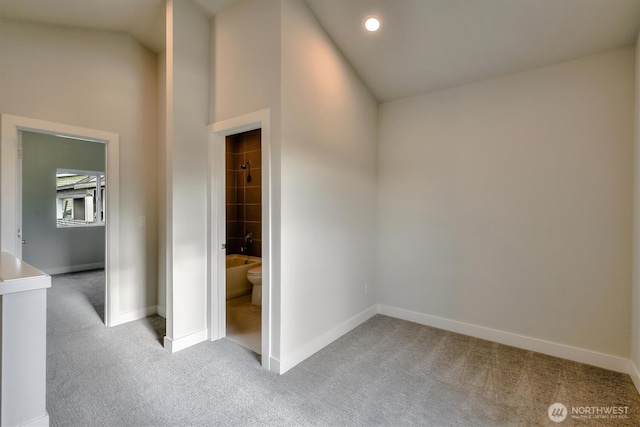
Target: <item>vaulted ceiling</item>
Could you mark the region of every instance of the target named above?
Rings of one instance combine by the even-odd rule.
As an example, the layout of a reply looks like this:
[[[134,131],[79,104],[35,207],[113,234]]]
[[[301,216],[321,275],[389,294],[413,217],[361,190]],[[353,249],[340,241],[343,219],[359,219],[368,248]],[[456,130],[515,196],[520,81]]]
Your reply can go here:
[[[383,102],[581,57],[634,44],[640,28],[640,0],[305,0],[322,25],[379,101]],[[0,16],[29,21],[96,29],[128,32],[155,51],[161,50],[163,45],[164,9],[162,0],[0,0]],[[194,0],[211,16],[235,0]],[[375,14],[382,19],[382,30],[373,34],[365,32],[362,27],[363,18]]]
[[[635,44],[640,25],[640,2],[636,0],[306,0],[324,27],[379,100],[386,101],[573,59],[611,49]],[[378,15],[382,21],[382,27],[376,34],[366,34],[360,22],[368,15]]]

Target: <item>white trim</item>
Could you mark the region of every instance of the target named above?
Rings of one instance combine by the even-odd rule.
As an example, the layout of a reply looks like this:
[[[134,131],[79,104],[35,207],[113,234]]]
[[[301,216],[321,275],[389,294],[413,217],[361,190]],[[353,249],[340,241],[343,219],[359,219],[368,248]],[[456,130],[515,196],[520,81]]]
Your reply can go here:
[[[220,247],[226,241],[225,200],[225,144],[227,136],[261,128],[262,174],[262,323],[262,367],[271,371],[273,326],[277,323],[272,320],[280,313],[273,313],[272,296],[274,292],[272,287],[277,285],[273,282],[273,251],[272,247],[273,237],[272,209],[271,138],[271,117],[269,108],[262,110],[209,125],[209,221],[211,225],[208,240],[208,253],[210,254],[208,266],[208,322],[211,340],[216,340],[224,337],[226,333],[225,260],[225,251]]]
[[[628,371],[627,372],[631,378],[638,392],[640,392],[640,372],[633,361],[629,361]]]
[[[166,334],[173,336],[174,329],[173,274],[173,255],[174,251],[173,226],[173,160],[174,98],[173,94],[174,84],[173,67],[174,63],[173,30],[174,17],[173,10],[173,0],[166,0],[165,5],[165,41],[166,45],[165,54],[165,97],[164,102],[165,106],[164,117],[165,126],[164,139],[165,139],[164,168],[165,179],[164,186],[165,198],[164,202],[165,216],[164,226],[165,232],[164,253],[165,265],[165,306]],[[158,248],[162,252],[164,248]]]
[[[105,269],[105,262],[100,262],[98,263],[94,263],[82,264],[70,266],[57,267],[47,268],[40,268],[40,270],[50,275],[53,275],[69,273],[85,271],[100,269]]]
[[[78,169],[60,168],[56,168],[57,175],[58,174],[63,174],[84,175],[89,175],[93,176],[98,174],[105,175],[105,171],[98,171],[82,170]]]
[[[209,126],[209,184],[208,193],[210,200],[208,212],[208,221],[211,225],[208,240],[208,252],[210,256],[208,264],[208,304],[207,311],[211,340],[217,340],[226,336],[226,291],[225,286],[216,286],[226,282],[225,260],[226,251],[222,249],[221,245],[226,242],[226,234],[225,230],[226,222],[225,179],[226,167],[221,165],[225,158],[225,144],[224,139],[226,135],[215,137],[213,131],[213,126]]]
[[[277,373],[283,374],[320,350],[357,327],[377,314],[377,306],[374,305],[358,314],[305,344],[279,360],[272,358],[274,369],[277,365]]]
[[[122,324],[133,321],[140,320],[152,315],[157,314],[158,310],[156,305],[143,308],[142,309],[134,310],[119,314],[112,320],[113,322],[112,326],[116,326]]]
[[[105,291],[105,325],[114,327],[114,319],[118,312],[119,280],[119,237],[120,223],[119,212],[119,135],[115,133],[5,114],[2,114],[0,122],[0,193],[2,201],[0,209],[0,249],[21,258],[21,243],[17,236],[17,230],[21,225],[21,204],[17,188],[19,184],[18,150],[21,131],[27,131],[85,139],[106,144],[105,155],[106,159],[105,170],[109,180],[107,184],[107,217],[105,247],[106,282]]]
[[[166,319],[166,307],[160,306],[159,305],[155,306],[156,309],[154,314],[156,314]]]
[[[184,337],[173,340],[171,338],[164,336],[164,348],[170,353],[174,353],[197,344],[206,341],[208,337],[208,333],[207,328],[199,331],[195,332]]]
[[[579,362],[627,374],[629,370],[629,360],[624,358],[543,340],[475,325],[389,306],[383,305],[378,305],[378,313],[389,316],[470,336],[519,348]]]
[[[50,423],[48,413],[45,414],[45,415],[37,419],[33,420],[21,425],[21,427],[48,427]]]
[[[270,360],[270,370],[278,374],[282,374],[285,372],[282,372],[280,359],[274,358],[276,357],[271,357]]]

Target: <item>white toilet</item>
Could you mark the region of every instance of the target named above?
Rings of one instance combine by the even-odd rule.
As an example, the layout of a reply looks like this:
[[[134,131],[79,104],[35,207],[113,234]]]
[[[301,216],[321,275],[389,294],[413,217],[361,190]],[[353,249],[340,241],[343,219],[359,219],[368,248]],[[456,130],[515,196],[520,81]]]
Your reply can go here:
[[[261,289],[262,281],[262,267],[263,266],[259,265],[248,270],[247,274],[247,278],[249,282],[253,285],[251,301],[252,305],[257,306],[261,306],[262,298],[262,293]]]

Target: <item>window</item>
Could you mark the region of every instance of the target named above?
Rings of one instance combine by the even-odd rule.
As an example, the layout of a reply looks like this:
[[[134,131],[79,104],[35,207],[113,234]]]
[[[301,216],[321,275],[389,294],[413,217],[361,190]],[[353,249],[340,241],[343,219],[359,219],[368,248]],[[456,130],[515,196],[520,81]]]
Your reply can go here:
[[[106,179],[105,172],[58,169],[56,173],[56,219],[58,228],[97,226],[103,226],[105,222],[105,189]]]

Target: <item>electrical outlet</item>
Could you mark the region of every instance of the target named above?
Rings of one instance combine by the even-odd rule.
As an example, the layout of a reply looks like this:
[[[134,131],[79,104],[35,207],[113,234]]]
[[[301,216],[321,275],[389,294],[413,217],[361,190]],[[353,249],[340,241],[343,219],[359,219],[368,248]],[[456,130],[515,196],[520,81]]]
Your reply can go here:
[[[365,283],[364,287],[365,295],[368,294],[369,290],[369,283],[367,283],[369,282]]]
[[[146,216],[139,216],[139,227],[146,227]]]

